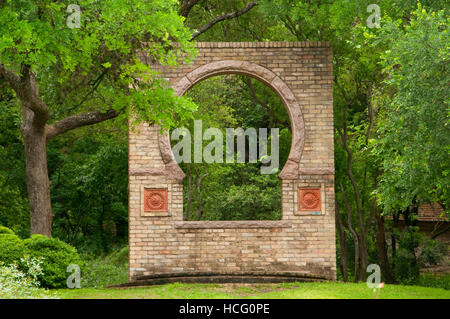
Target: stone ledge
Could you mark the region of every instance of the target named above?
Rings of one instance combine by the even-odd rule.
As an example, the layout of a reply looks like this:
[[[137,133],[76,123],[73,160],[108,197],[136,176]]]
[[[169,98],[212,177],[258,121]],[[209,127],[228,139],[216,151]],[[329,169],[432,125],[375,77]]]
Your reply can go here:
[[[309,47],[314,48],[318,48],[323,47],[327,48],[331,47],[330,42],[324,41],[293,42],[281,41],[269,41],[267,42],[196,42],[196,47],[199,48],[272,48],[295,47],[307,48]]]
[[[129,176],[164,176],[170,179],[176,180],[178,183],[182,183],[185,176],[184,172],[181,169],[175,161],[167,163],[163,169],[157,168],[134,168],[129,170]]]
[[[214,229],[221,228],[219,229],[230,228],[290,228],[292,224],[290,221],[274,220],[255,220],[248,221],[182,221],[174,222],[175,228],[182,229]]]
[[[289,277],[267,276],[255,277],[257,276],[200,276],[196,277],[184,277],[162,278],[132,281],[127,283],[106,286],[109,288],[122,289],[144,287],[156,285],[161,285],[173,283],[209,284],[227,284],[231,283],[236,284],[264,284],[306,282],[310,282],[325,281],[325,279],[315,279],[307,278]]]
[[[299,174],[302,175],[334,175],[335,173],[333,168],[300,168],[299,170]]]
[[[329,280],[334,280],[325,276],[315,275],[303,272],[296,272],[282,271],[278,272],[256,271],[219,272],[195,272],[156,273],[151,275],[141,276],[136,276],[132,281],[125,283],[107,286],[107,288],[126,288],[144,286],[156,285],[179,282],[184,283],[271,283],[294,282],[309,282]]]
[[[327,277],[322,275],[315,275],[308,272],[300,271],[213,271],[215,272],[207,271],[188,271],[186,272],[168,272],[154,273],[150,275],[146,275],[136,276],[135,280],[141,280],[161,278],[184,277],[193,277],[222,276],[250,276],[254,277],[265,276],[290,277],[302,278],[319,279],[327,279]]]
[[[133,168],[129,170],[129,175],[132,176],[162,176],[166,175],[166,174],[164,169],[154,168]]]

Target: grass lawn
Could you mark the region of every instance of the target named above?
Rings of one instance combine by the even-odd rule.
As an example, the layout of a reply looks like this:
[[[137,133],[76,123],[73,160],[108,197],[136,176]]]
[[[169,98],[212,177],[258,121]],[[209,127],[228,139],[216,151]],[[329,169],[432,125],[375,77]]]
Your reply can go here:
[[[74,299],[106,299],[110,298],[117,299],[125,299],[129,298],[138,299],[204,299],[234,299],[238,298],[297,299],[374,299],[376,294],[363,283],[346,283],[324,282],[322,283],[297,283],[273,284],[171,284],[141,288],[117,289],[96,288],[66,289],[54,290],[61,298]],[[379,299],[450,299],[450,290],[415,286],[386,285],[379,293]]]

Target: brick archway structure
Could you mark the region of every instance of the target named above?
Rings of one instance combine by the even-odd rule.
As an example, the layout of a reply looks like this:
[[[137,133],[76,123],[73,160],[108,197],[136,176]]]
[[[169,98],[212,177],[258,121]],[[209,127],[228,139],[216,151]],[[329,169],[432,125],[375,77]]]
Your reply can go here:
[[[288,159],[279,176],[282,181],[282,221],[205,221],[195,222],[183,221],[183,172],[174,159],[168,135],[160,135],[158,127],[143,124],[139,128],[139,133],[129,131],[129,209],[130,281],[168,273],[174,276],[202,274],[210,276],[216,274],[239,275],[246,274],[287,275],[332,279],[336,278],[334,206],[334,155],[333,142],[332,57],[330,44],[322,42],[249,42],[229,43],[206,42],[197,44],[198,54],[192,64],[180,66],[176,68],[156,66],[180,96],[197,83],[211,76],[231,73],[251,76],[265,83],[277,93],[283,102],[290,118],[292,131],[292,144]]]

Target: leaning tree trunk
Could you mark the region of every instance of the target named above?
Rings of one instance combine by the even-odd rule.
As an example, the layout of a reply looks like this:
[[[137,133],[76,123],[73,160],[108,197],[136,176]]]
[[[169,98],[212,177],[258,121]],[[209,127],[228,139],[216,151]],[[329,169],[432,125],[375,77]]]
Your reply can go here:
[[[42,234],[49,237],[51,236],[52,222],[52,213],[50,197],[50,184],[48,176],[46,149],[46,140],[45,125],[40,125],[34,113],[27,108],[23,108],[23,122],[21,127],[21,131],[24,139],[28,196],[30,211],[30,230],[31,234]]]

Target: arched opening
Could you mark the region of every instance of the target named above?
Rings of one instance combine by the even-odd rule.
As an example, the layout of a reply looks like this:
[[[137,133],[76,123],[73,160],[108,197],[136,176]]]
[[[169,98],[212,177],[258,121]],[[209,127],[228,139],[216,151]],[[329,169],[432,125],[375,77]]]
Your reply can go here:
[[[196,84],[211,77],[227,74],[234,74],[249,77],[260,81],[273,91],[280,99],[287,113],[290,124],[290,131],[292,138],[289,154],[283,164],[281,172],[278,176],[282,179],[292,180],[298,177],[299,164],[304,144],[304,125],[303,118],[300,107],[294,95],[288,86],[273,72],[259,65],[250,62],[242,61],[227,60],[215,62],[203,65],[192,71],[182,78],[175,84],[174,88],[179,96],[185,93]],[[164,134],[159,137],[160,152],[165,163],[168,176],[182,182],[186,176],[177,163],[172,152],[169,134]],[[273,219],[277,219],[283,214],[281,213],[271,215]],[[186,219],[190,219],[184,213]],[[281,194],[277,197],[281,199]],[[247,219],[252,218],[248,215]]]
[[[290,119],[292,136],[292,142],[288,158],[284,166],[279,175],[280,179],[285,180],[294,180],[298,178],[299,174],[299,164],[302,154],[305,141],[305,129],[303,115],[300,107],[294,94],[288,86],[272,71],[257,64],[245,61],[225,60],[202,65],[181,78],[173,87],[178,95],[182,95],[194,85],[198,82],[213,76],[224,74],[239,74],[249,76],[257,79],[269,86],[282,100]],[[169,134],[159,134],[158,140],[161,156],[166,168],[166,176],[180,182],[184,179],[185,175],[176,162],[170,146],[170,138]]]

